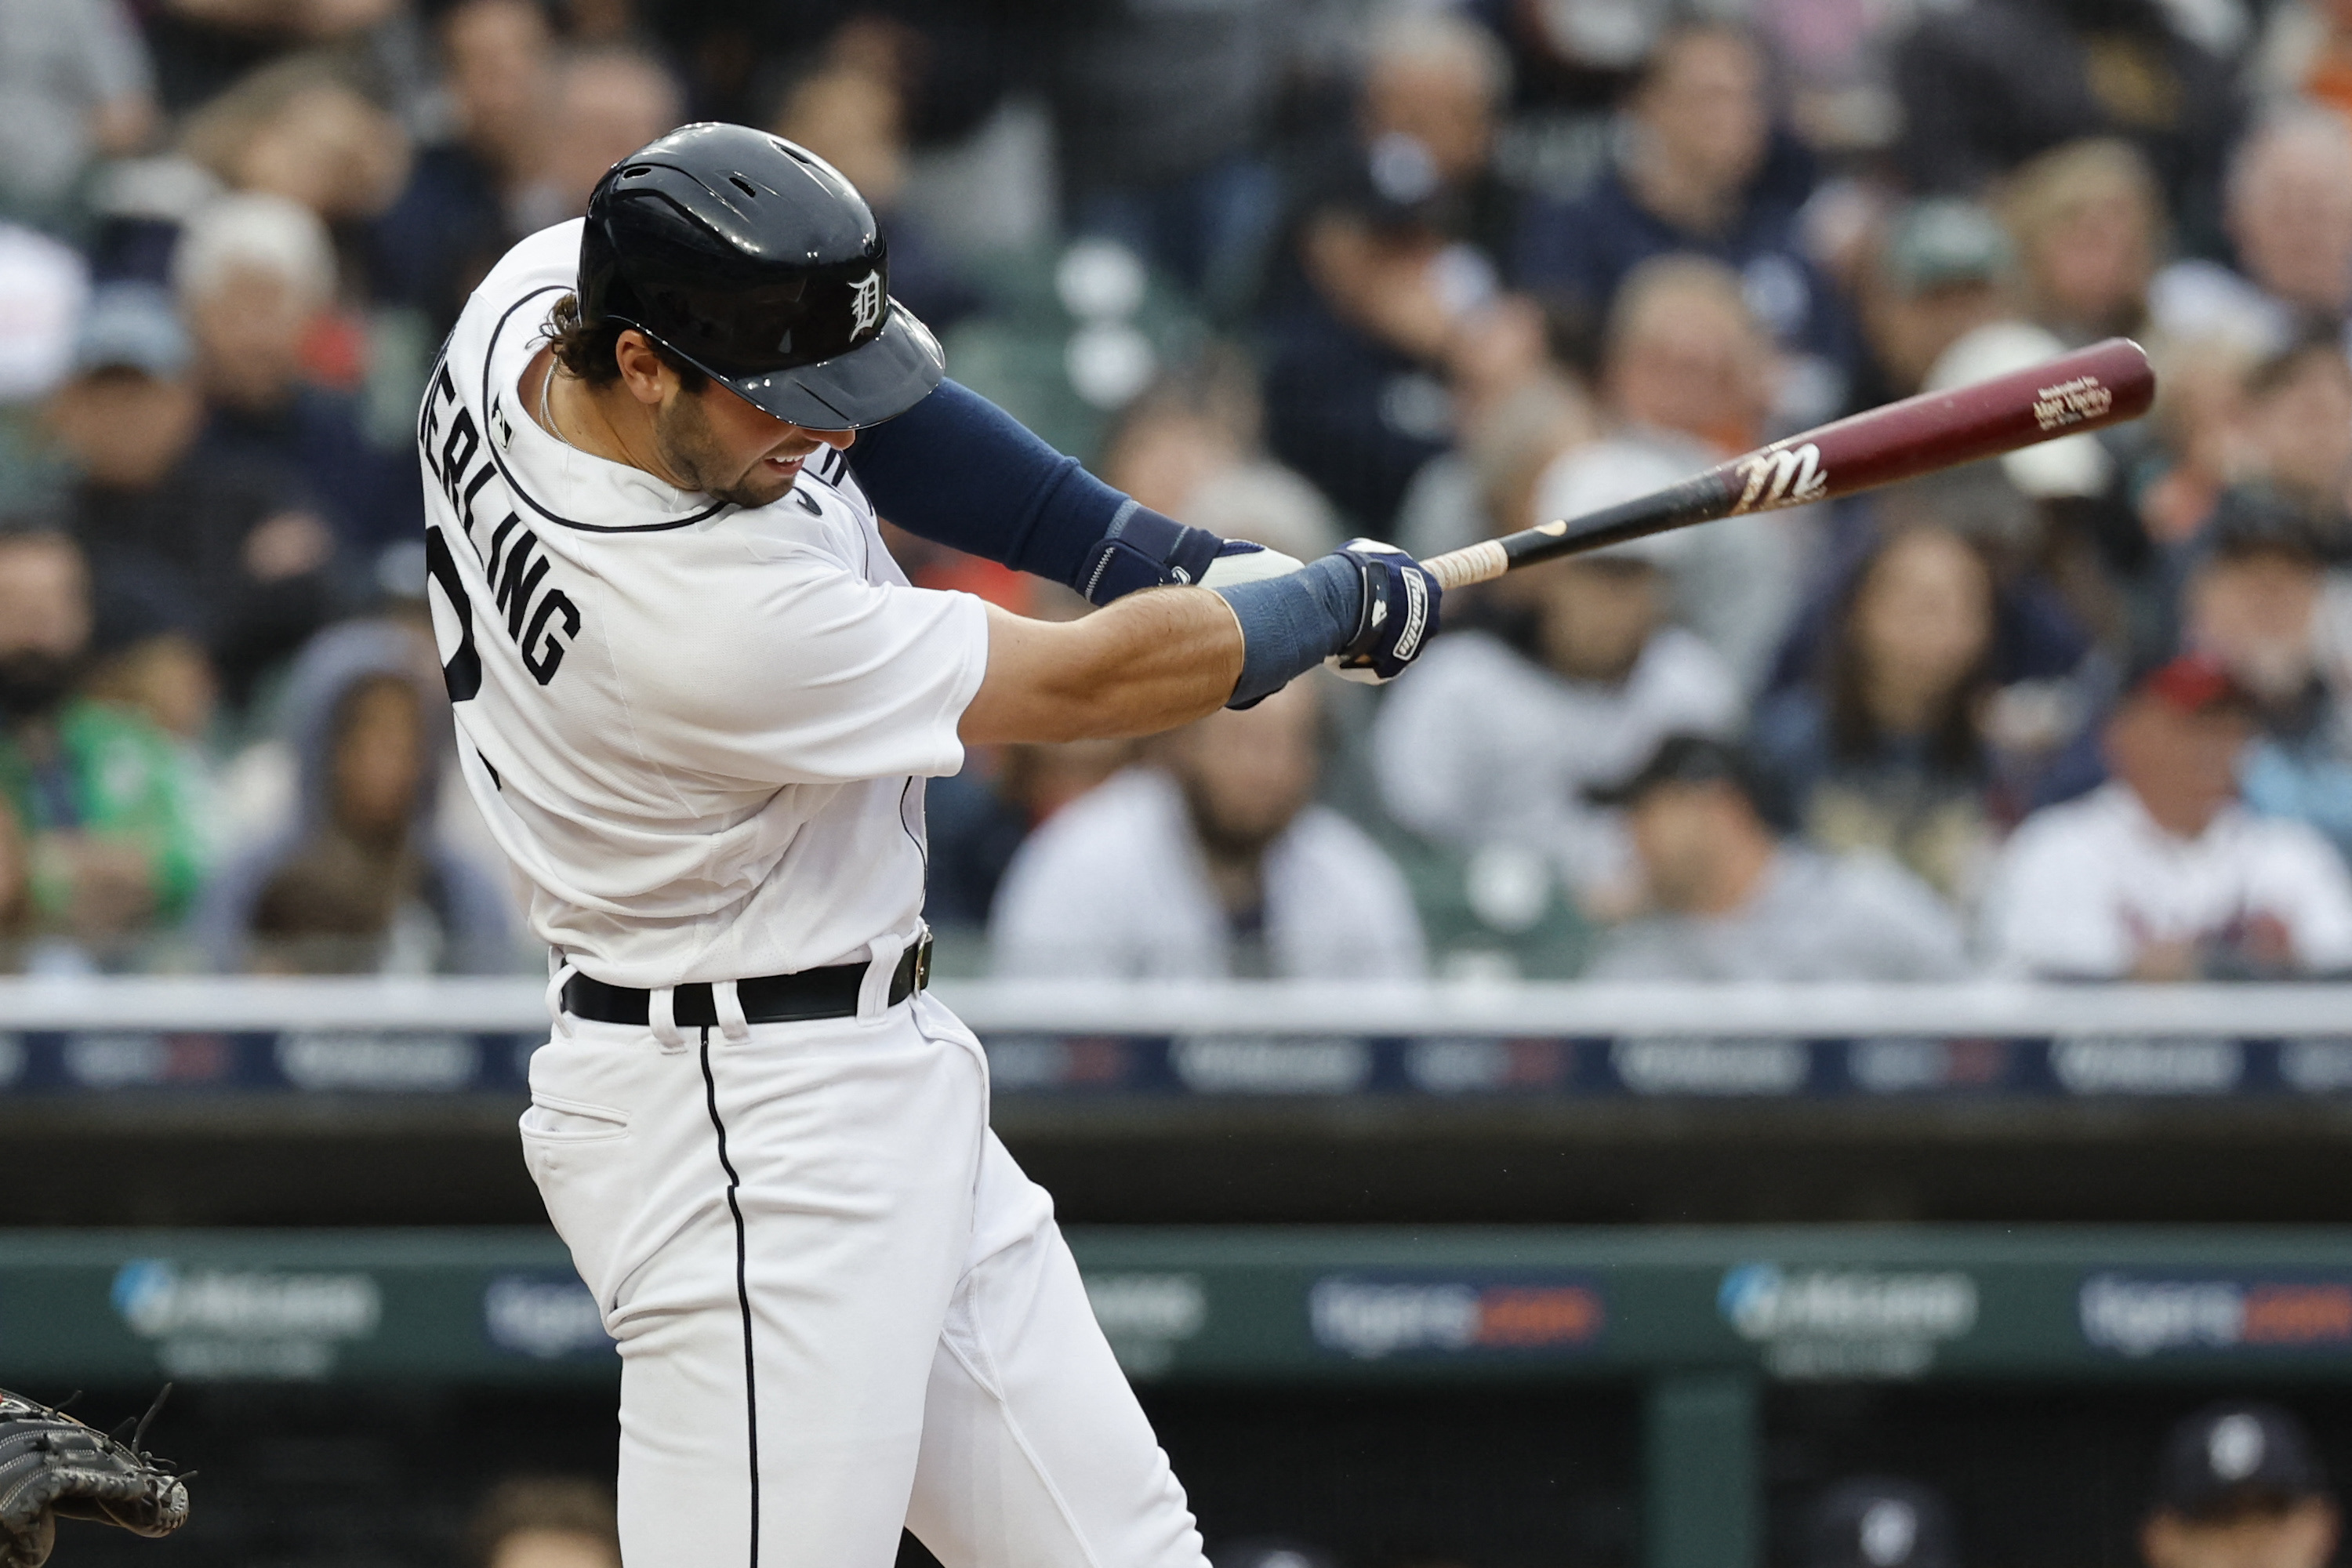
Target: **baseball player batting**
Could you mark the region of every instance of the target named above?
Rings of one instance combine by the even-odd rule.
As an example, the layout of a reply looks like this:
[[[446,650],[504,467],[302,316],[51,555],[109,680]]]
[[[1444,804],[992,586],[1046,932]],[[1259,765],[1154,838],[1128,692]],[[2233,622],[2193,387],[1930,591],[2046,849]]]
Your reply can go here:
[[[1097,1327],[1050,1205],[989,1131],[987,1068],[976,1037],[926,992],[924,780],[958,771],[967,745],[1144,734],[1265,696],[1328,658],[1375,679],[1398,674],[1437,627],[1439,588],[1409,556],[1363,541],[1307,565],[1175,524],[1111,490],[952,382],[930,331],[888,295],[886,247],[870,209],[837,171],[790,142],[740,127],[700,124],[664,136],[607,173],[578,221],[521,241],[476,290],[436,365],[420,415],[434,619],[470,790],[530,890],[530,925],[551,950],[552,1038],[534,1054],[522,1135],[529,1166],[623,1357],[618,1512],[630,1568],[887,1568],[906,1524],[950,1568],[1202,1568],[1202,1545],[1182,1493]],[[913,533],[1069,584],[1106,608],[1075,623],[1031,622],[964,595],[911,588],[877,536],[877,508]]]
[[[533,1055],[522,1136],[531,1174],[622,1352],[619,1523],[630,1568],[885,1568],[906,1525],[950,1568],[1203,1568],[1194,1520],[1094,1319],[1049,1204],[987,1129],[987,1067],[975,1037],[926,992],[924,780],[958,771],[967,744],[1141,735],[1263,698],[1323,661],[1370,680],[1399,675],[1437,630],[1442,585],[1669,526],[1826,495],[2127,416],[2148,395],[2137,349],[2107,344],[2053,383],[2049,370],[1830,426],[1574,526],[1549,525],[1423,565],[1361,539],[1310,564],[1180,525],[1109,489],[952,381],[931,333],[888,295],[886,246],[869,207],[835,169],[790,142],[740,127],[700,124],[665,136],[607,172],[578,221],[517,245],[477,289],[441,354],[420,414],[434,618],[470,791],[531,890],[531,926],[551,947],[552,1038]],[[877,510],[917,535],[1070,584],[1103,609],[1076,622],[1042,623],[906,583],[877,535]]]

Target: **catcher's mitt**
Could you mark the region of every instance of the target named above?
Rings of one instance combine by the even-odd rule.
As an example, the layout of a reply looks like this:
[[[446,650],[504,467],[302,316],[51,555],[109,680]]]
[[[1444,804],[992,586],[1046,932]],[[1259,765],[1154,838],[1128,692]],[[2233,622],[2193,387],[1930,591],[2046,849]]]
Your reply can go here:
[[[138,1448],[147,1422],[143,1421],[126,1444],[58,1411],[0,1389],[0,1568],[40,1568],[52,1552],[57,1517],[77,1518],[117,1525],[146,1537],[166,1536],[184,1522],[190,1508],[185,1486],[168,1466]]]

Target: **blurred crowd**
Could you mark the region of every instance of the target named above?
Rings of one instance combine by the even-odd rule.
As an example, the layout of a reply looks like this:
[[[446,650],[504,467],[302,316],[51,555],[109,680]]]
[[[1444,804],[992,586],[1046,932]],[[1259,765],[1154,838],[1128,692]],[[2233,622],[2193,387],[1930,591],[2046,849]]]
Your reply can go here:
[[[477,279],[518,237],[575,215],[610,162],[691,118],[767,125],[835,162],[884,217],[895,296],[940,331],[956,374],[1152,508],[1305,557],[1363,532],[1425,554],[1631,497],[1836,414],[2023,367],[2115,332],[2148,345],[2162,387],[2150,418],[1880,492],[1653,538],[1449,595],[1444,633],[1409,679],[1380,692],[1320,680],[1150,744],[995,748],[929,786],[932,918],[953,966],[1014,975],[1701,979],[2282,978],[2352,973],[2352,5],[2343,0],[0,0],[0,953],[27,971],[496,972],[532,967],[510,879],[451,771],[422,546],[413,411],[434,350]],[[1077,612],[1057,589],[895,537],[915,578],[1047,616]]]
[[[2274,1404],[2233,1400],[2209,1405],[2165,1430],[2140,1509],[2130,1559],[2147,1568],[2324,1568],[2333,1561],[2344,1527],[2340,1501],[2309,1434],[2296,1415]],[[1805,1489],[1774,1534],[1769,1560],[1804,1568],[1962,1568],[1971,1561],[2002,1560],[1970,1544],[1967,1512],[1937,1487],[1887,1474],[1858,1474]],[[1353,1559],[1298,1539],[1264,1538],[1213,1547],[1212,1568],[1467,1568],[1462,1559],[1444,1551],[1406,1551]],[[2015,1535],[2018,1521],[1986,1517],[1979,1529]],[[2016,1498],[1970,1499],[1981,1507],[2015,1509]]]
[[[2144,1568],[2326,1568],[2344,1532],[2341,1502],[2312,1435],[2294,1413],[2275,1404],[2232,1399],[2210,1404],[2179,1419],[2162,1434],[2139,1512],[2136,1556]],[[1886,1474],[1857,1474],[1806,1489],[1776,1534],[1771,1560],[1806,1568],[1959,1568],[1982,1555],[1969,1551],[1968,1510],[1934,1485]],[[574,1479],[517,1477],[497,1483],[477,1506],[465,1531],[461,1560],[470,1568],[618,1568],[619,1553],[609,1492],[598,1483]],[[1441,1548],[1377,1548],[1369,1555],[1341,1553],[1304,1539],[1277,1536],[1222,1539],[1211,1535],[1212,1568],[1465,1568],[1462,1560]],[[900,1563],[931,1563],[929,1554],[902,1550]]]

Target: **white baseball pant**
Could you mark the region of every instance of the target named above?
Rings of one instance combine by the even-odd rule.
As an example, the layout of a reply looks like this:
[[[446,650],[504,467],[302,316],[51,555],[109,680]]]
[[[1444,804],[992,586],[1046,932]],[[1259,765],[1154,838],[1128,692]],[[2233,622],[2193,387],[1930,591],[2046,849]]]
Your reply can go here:
[[[1187,1500],[1093,1317],[1050,1204],[988,1130],[986,1063],[975,1037],[943,1006],[923,995],[850,1019],[664,1032],[566,1018],[531,1060],[522,1141],[532,1176],[623,1356],[618,1511],[627,1568],[891,1568],[903,1522],[950,1568],[1206,1568]]]

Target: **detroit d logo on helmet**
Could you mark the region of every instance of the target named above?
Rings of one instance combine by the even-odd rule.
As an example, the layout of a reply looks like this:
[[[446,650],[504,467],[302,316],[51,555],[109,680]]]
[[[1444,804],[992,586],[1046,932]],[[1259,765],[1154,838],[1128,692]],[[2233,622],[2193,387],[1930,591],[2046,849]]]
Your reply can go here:
[[[862,335],[878,324],[882,316],[885,302],[884,285],[879,269],[870,271],[854,286],[852,305],[855,316],[854,332]]]

